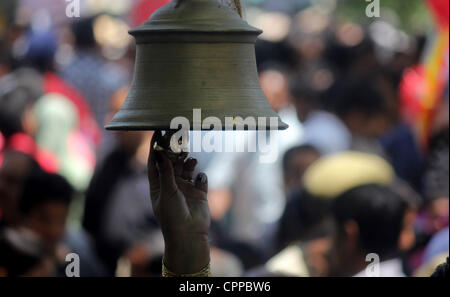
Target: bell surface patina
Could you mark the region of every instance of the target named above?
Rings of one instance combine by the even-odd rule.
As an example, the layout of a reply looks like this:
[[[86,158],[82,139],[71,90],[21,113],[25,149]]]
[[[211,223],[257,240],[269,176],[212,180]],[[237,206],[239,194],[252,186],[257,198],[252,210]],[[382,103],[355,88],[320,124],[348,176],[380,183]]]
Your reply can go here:
[[[287,125],[283,123],[268,102],[260,86],[256,67],[255,44],[257,36],[263,32],[248,25],[236,12],[214,0],[180,0],[171,2],[158,10],[141,26],[129,32],[136,39],[137,49],[133,83],[127,98],[120,110],[105,128],[111,130],[169,130],[172,119],[182,116],[190,120],[191,130],[201,127],[201,123],[193,123],[193,109],[201,109],[201,118],[214,117],[221,119],[224,130],[226,117],[242,117],[266,118],[267,125],[257,129],[269,129],[274,127],[268,127],[270,117],[278,117],[278,129],[286,129]]]

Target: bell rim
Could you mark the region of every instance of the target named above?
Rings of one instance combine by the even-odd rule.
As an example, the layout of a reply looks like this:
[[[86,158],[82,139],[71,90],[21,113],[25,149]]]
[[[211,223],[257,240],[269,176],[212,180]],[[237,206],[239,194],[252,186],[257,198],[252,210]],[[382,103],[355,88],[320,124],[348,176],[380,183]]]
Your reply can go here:
[[[154,125],[147,122],[132,122],[128,123],[122,122],[111,122],[103,127],[109,131],[153,131],[160,130],[164,131],[171,130],[175,130],[177,131],[181,129],[171,129],[166,125]],[[228,129],[224,126],[222,129],[217,131],[279,131],[283,131],[289,129],[289,125],[285,123],[279,118],[279,124],[277,129],[272,129],[268,124],[264,129],[260,129],[257,126],[256,129]],[[189,131],[215,131],[212,129],[195,129],[195,125],[191,125]]]

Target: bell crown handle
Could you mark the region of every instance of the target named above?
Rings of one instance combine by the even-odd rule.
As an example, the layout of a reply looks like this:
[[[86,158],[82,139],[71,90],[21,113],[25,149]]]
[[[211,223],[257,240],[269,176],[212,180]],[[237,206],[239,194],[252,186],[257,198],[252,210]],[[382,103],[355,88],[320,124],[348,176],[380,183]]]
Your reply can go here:
[[[226,5],[239,14],[242,19],[243,16],[243,11],[241,3],[241,0],[220,0],[218,1],[225,5]]]

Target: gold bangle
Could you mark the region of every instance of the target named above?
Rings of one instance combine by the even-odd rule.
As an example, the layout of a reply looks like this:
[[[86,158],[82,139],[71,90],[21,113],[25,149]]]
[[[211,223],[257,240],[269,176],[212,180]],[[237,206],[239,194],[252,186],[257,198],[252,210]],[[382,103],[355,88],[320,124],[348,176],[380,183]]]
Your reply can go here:
[[[197,273],[189,274],[178,274],[174,273],[169,270],[168,270],[163,261],[162,266],[162,276],[165,277],[211,277],[211,274],[210,263],[198,272]]]

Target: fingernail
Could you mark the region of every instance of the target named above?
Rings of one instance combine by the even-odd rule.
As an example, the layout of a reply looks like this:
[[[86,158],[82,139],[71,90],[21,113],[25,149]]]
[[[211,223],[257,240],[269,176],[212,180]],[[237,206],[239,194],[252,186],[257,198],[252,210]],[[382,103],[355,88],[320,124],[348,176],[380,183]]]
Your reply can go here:
[[[206,183],[207,179],[207,178],[206,174],[201,174],[201,182],[202,184]]]

